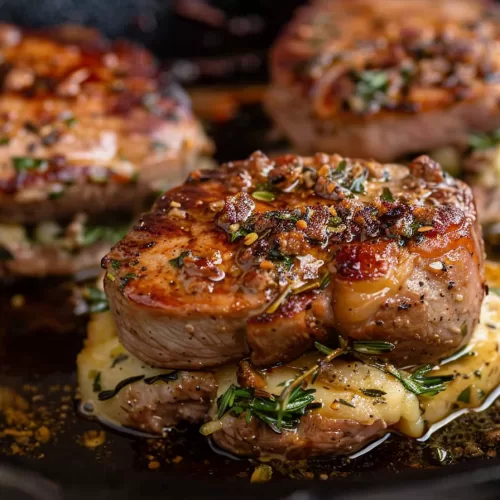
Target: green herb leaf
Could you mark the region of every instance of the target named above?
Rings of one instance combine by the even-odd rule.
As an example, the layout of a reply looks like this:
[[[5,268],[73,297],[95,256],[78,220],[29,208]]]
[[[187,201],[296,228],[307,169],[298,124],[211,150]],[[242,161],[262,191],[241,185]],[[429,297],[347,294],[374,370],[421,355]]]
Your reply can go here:
[[[129,273],[123,277],[120,277],[121,283],[120,287],[119,288],[122,292],[130,280],[138,278],[136,277],[138,276],[134,273]]]
[[[92,388],[93,388],[93,392],[99,392],[102,390],[101,383],[101,372],[98,372],[94,378]]]
[[[111,368],[113,368],[117,365],[129,359],[129,357],[128,355],[124,353],[121,353],[114,357],[111,365]]]
[[[462,403],[468,404],[470,403],[471,387],[469,386],[463,390],[457,398],[457,401],[464,402]]]
[[[237,416],[245,412],[248,420],[253,416],[266,424],[276,433],[281,433],[282,428],[293,429],[300,423],[300,417],[304,415],[314,401],[314,389],[305,390],[300,387],[296,388],[290,396],[281,416],[281,421],[278,421],[279,407],[277,396],[260,391],[257,397],[252,388],[241,388],[232,384],[228,389],[218,400],[218,411],[217,418],[221,419],[225,413],[231,412]]]
[[[122,262],[118,260],[112,259],[111,260],[111,267],[114,271],[118,271],[121,267],[122,266]]]
[[[38,159],[30,157],[12,157],[12,162],[14,169],[19,173],[28,170],[35,170],[44,171],[48,166],[48,162],[44,159]]]
[[[158,141],[154,141],[151,143],[151,147],[154,151],[159,152],[163,152],[168,150],[168,148],[166,144],[162,142]]]
[[[490,134],[484,133],[470,134],[468,142],[471,149],[476,151],[488,149],[496,147],[500,142],[500,129],[497,129]]]
[[[362,174],[358,176],[353,179],[349,189],[352,193],[358,194],[362,194],[366,192],[366,181],[368,177],[368,170],[364,169]]]
[[[117,395],[122,389],[129,385],[139,381],[143,379],[145,375],[137,375],[139,376],[134,376],[123,380],[116,385],[114,389],[110,390],[101,391],[98,395],[98,401],[105,401],[110,399]]]
[[[352,344],[352,349],[359,353],[370,355],[378,355],[391,352],[396,347],[393,343],[386,341],[354,341]]]
[[[180,253],[178,257],[169,260],[169,262],[173,267],[178,269],[182,267],[184,264],[184,260],[186,257],[191,255],[191,251],[184,251]]]
[[[355,405],[352,404],[343,399],[340,399],[335,401],[343,405],[353,408],[355,408]]]
[[[0,146],[7,145],[10,143],[10,138],[5,136],[1,137],[0,138]]]
[[[381,196],[382,201],[393,202],[395,201],[394,197],[390,189],[384,186]]]
[[[83,232],[82,243],[83,247],[88,247],[98,242],[105,242],[111,244],[116,243],[124,237],[128,230],[128,224],[118,224],[116,225],[103,226],[97,225],[86,225]]]
[[[381,397],[387,394],[387,393],[381,390],[375,389],[364,389],[360,388],[360,391],[365,395],[369,397],[373,397],[376,398]]]
[[[275,196],[272,192],[266,191],[255,191],[252,193],[252,197],[257,200],[265,202],[271,202],[275,200]]]

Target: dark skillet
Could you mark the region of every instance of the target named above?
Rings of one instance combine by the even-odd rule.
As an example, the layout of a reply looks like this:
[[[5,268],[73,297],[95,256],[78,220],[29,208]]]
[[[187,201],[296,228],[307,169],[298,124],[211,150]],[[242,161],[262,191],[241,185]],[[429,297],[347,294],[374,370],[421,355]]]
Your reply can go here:
[[[94,449],[83,446],[85,431],[101,429],[98,424],[79,417],[74,410],[75,378],[75,359],[84,339],[85,319],[74,317],[68,282],[50,281],[26,281],[2,287],[0,294],[0,386],[13,388],[30,403],[30,414],[35,430],[45,425],[51,434],[48,443],[32,447],[12,448],[13,437],[0,436],[0,500],[19,500],[179,498],[290,498],[296,500],[321,498],[372,499],[471,498],[500,498],[500,463],[494,457],[500,448],[491,438],[490,430],[500,424],[500,411],[495,406],[483,414],[463,417],[433,437],[432,443],[422,444],[394,435],[375,451],[351,461],[344,459],[313,461],[300,467],[284,464],[276,464],[272,482],[262,485],[249,483],[255,464],[245,460],[236,461],[214,453],[195,429],[182,430],[165,440],[149,440],[106,430],[104,444]],[[222,79],[257,80],[264,76],[265,50],[278,28],[298,2],[253,2],[221,0],[213,4],[224,7],[234,16],[261,12],[261,19],[271,19],[260,32],[236,38],[224,28],[214,28],[169,15],[171,3],[150,0],[65,2],[63,9],[55,9],[61,2],[39,1],[35,10],[29,1],[10,0],[2,4],[1,17],[22,24],[37,25],[71,20],[95,25],[113,36],[121,34],[145,41],[159,56],[169,58],[214,55],[227,46],[240,55],[252,51],[258,58],[253,66],[237,64]],[[218,159],[243,158],[257,148],[268,149],[282,145],[269,143],[268,122],[259,106],[243,107],[232,121],[212,126],[212,134],[218,145]],[[14,295],[23,295],[25,304],[17,308],[11,306]],[[216,78],[208,71],[202,74],[205,84]],[[215,40],[215,46],[200,47],[209,39]],[[151,462],[160,462],[160,469],[151,469]],[[449,452],[444,460],[440,448]],[[318,480],[326,475],[332,478],[328,481]],[[172,43],[172,37],[177,37],[180,43]]]

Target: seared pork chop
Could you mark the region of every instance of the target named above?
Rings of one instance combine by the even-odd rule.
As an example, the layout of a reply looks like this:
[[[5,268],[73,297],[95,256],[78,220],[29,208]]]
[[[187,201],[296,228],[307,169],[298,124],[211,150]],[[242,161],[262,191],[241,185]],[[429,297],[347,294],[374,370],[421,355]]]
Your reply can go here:
[[[391,161],[403,156],[454,144],[465,144],[469,131],[488,131],[500,126],[499,85],[500,58],[498,10],[488,2],[463,0],[337,0],[317,0],[300,10],[274,46],[271,59],[272,84],[266,103],[271,115],[301,153],[308,154],[318,151],[335,152],[345,155]]]
[[[31,223],[50,218],[66,218],[78,211],[94,214],[109,210],[132,210],[135,202],[142,200],[156,189],[155,182],[166,180],[175,184],[183,180],[191,163],[209,144],[199,124],[192,115],[187,98],[180,89],[162,84],[155,62],[147,51],[124,41],[110,42],[93,30],[75,26],[66,26],[37,31],[25,30],[9,25],[0,25],[1,78],[0,107],[0,222]]]
[[[435,362],[466,344],[478,322],[484,292],[483,247],[472,195],[467,185],[444,174],[438,164],[426,157],[417,158],[407,167],[319,154],[311,158],[288,155],[271,160],[261,153],[254,153],[248,160],[229,163],[218,169],[193,172],[184,184],[165,193],[103,260],[105,287],[123,345],[137,357],[156,367],[188,369],[211,367],[249,355],[254,365],[270,365],[291,360],[308,350],[315,340],[336,343],[338,334],[348,340],[385,340],[395,345],[387,357],[398,366]]]

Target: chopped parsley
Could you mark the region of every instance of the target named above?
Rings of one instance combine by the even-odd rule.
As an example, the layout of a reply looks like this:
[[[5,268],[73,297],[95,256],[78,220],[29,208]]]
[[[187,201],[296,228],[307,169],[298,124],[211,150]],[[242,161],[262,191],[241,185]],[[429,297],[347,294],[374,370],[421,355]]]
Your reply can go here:
[[[169,260],[170,265],[171,265],[175,268],[179,269],[180,268],[184,265],[184,260],[186,257],[191,255],[191,251],[183,251],[175,258]]]
[[[120,281],[121,281],[120,287],[119,288],[122,292],[127,285],[130,280],[138,278],[136,277],[138,276],[134,273],[129,273],[123,277],[120,277]]]
[[[466,404],[469,404],[470,402],[471,391],[471,387],[469,386],[463,390],[457,398],[457,401],[462,402]]]
[[[381,196],[382,201],[390,202],[394,202],[395,200],[393,194],[389,188],[385,187],[384,186]]]
[[[493,148],[500,144],[500,129],[497,129],[490,134],[484,133],[471,134],[468,139],[469,147],[474,151],[478,151]]]
[[[99,392],[102,390],[101,383],[101,372],[98,372],[95,376],[93,382],[92,389],[93,387],[93,392]]]
[[[129,355],[128,355],[124,353],[121,353],[114,357],[111,365],[111,368],[113,368],[117,365],[129,359]]]
[[[12,164],[15,170],[19,173],[28,170],[34,170],[45,171],[48,166],[47,160],[43,159],[38,159],[30,157],[12,157]]]

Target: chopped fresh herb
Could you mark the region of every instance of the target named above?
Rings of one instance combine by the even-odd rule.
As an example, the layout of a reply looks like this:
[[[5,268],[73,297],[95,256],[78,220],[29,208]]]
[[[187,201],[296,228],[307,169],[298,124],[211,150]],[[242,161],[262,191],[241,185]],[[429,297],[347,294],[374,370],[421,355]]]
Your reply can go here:
[[[463,390],[457,398],[457,401],[462,402],[466,404],[470,404],[471,387],[469,386]]]
[[[310,389],[306,390],[299,387],[293,390],[279,420],[279,402],[277,396],[259,391],[257,396],[252,388],[242,388],[232,384],[223,395],[218,400],[218,411],[217,418],[220,419],[228,412],[236,416],[245,413],[248,422],[253,416],[266,424],[276,433],[281,433],[283,428],[290,429],[297,427],[300,421],[300,417],[304,415],[314,401],[314,397],[315,389]]]
[[[114,389],[110,390],[106,390],[99,392],[98,397],[99,401],[105,401],[110,399],[117,395],[122,389],[131,384],[139,381],[143,379],[145,375],[140,375],[136,376],[130,377],[121,381],[116,385]]]
[[[296,210],[296,211],[292,213],[283,211],[269,211],[264,214],[265,219],[274,219],[279,220],[288,221],[294,224],[303,217],[300,211]]]
[[[322,277],[320,283],[319,288],[322,290],[326,289],[329,285],[331,281],[331,277],[329,273],[327,272],[325,272]]]
[[[362,194],[366,192],[366,181],[368,177],[368,170],[364,169],[361,175],[358,176],[353,179],[349,189],[352,193],[358,194]]]
[[[71,128],[72,127],[77,123],[77,119],[71,114],[67,114],[69,115],[63,119],[63,121],[67,126]]]
[[[10,138],[5,136],[1,137],[0,138],[0,146],[7,145],[9,144],[10,140]]]
[[[119,270],[121,268],[122,264],[122,262],[118,260],[112,259],[111,260],[111,268],[115,271]]]
[[[101,372],[98,372],[95,376],[93,382],[92,389],[93,387],[93,392],[98,392],[102,391],[101,382]]]
[[[191,255],[191,251],[184,251],[180,253],[178,257],[169,260],[169,263],[174,267],[178,269],[182,267],[184,264],[184,260],[186,257]]]
[[[106,276],[109,280],[114,282],[116,278],[115,277],[112,273],[108,272],[107,272]]]
[[[342,220],[340,217],[336,216],[330,218],[328,226],[337,227],[341,224],[342,224]]]
[[[378,355],[391,352],[396,347],[393,343],[386,341],[354,341],[352,344],[352,349],[359,353],[370,355]]]
[[[144,382],[149,385],[151,385],[159,381],[167,383],[178,379],[178,373],[177,371],[173,371],[171,372],[150,377],[144,379]]]
[[[128,224],[120,224],[111,226],[90,225],[86,225],[83,232],[82,243],[83,247],[88,247],[97,242],[105,242],[110,244],[114,244],[124,237],[128,229]]]
[[[128,273],[126,276],[122,277],[120,277],[121,283],[119,288],[121,292],[122,292],[127,285],[130,280],[138,278],[136,277],[138,276],[134,273]]]
[[[407,376],[393,366],[391,365],[385,365],[384,370],[399,380],[406,389],[418,396],[421,395],[428,397],[433,396],[446,389],[446,383],[454,379],[454,375],[440,375],[427,377],[427,374],[433,369],[432,365],[424,365],[417,368],[414,372]]]
[[[375,389],[364,389],[360,388],[360,391],[365,395],[369,397],[373,397],[376,398],[381,397],[387,394],[387,393],[381,390]]]
[[[389,86],[389,76],[385,71],[377,70],[367,70],[365,71],[353,73],[354,80],[356,83],[355,96],[362,101],[362,107],[354,103],[357,101],[351,101],[351,106],[355,107],[355,111],[368,111],[373,104],[384,100]]]
[[[230,241],[233,242],[237,240],[238,238],[243,237],[250,233],[252,231],[250,231],[245,228],[239,228],[239,229],[235,231],[230,233]]]
[[[480,401],[486,397],[486,392],[479,388],[477,390],[477,396]]]
[[[124,353],[121,353],[114,357],[111,365],[111,368],[113,368],[117,365],[129,359],[129,357],[128,355]]]
[[[387,363],[380,363],[375,356],[392,351],[395,347],[393,343],[382,341],[356,341],[351,345],[346,345],[344,341],[340,338],[342,346],[334,351],[316,341],[314,345],[317,350],[328,356],[335,352],[339,355],[351,354],[358,358],[364,363],[391,375],[398,379],[407,390],[417,395],[433,396],[446,389],[445,383],[453,380],[454,375],[445,375],[429,377],[426,375],[433,369],[432,365],[424,365],[417,368],[414,372],[409,375],[404,374],[392,365]]]
[[[339,399],[335,402],[337,402],[345,406],[352,407],[350,408],[355,408],[355,405],[352,404],[343,399]]]
[[[252,197],[257,200],[265,202],[271,202],[275,200],[275,196],[272,192],[266,191],[255,191],[252,193]]]
[[[382,201],[393,202],[395,201],[393,194],[389,188],[385,187],[384,186],[381,197]]]
[[[12,163],[14,168],[17,172],[21,172],[27,170],[36,170],[43,171],[47,169],[48,163],[45,159],[38,159],[30,157],[12,157]]]
[[[8,250],[5,247],[1,246],[0,247],[0,261],[6,261],[14,259],[14,255]]]
[[[269,260],[276,264],[276,263],[281,267],[283,267],[287,271],[291,270],[294,264],[294,258],[288,255],[284,254],[278,250],[273,249],[269,253],[267,257]]]
[[[159,141],[152,141],[151,146],[152,149],[157,152],[163,152],[167,150],[168,150],[168,146],[164,143]]]
[[[83,292],[84,299],[89,307],[89,312],[94,313],[103,312],[109,310],[109,305],[104,291],[99,289],[95,287],[86,287]]]
[[[500,129],[497,129],[490,134],[484,133],[470,134],[468,142],[471,149],[476,151],[488,149],[496,147],[500,142]]]

